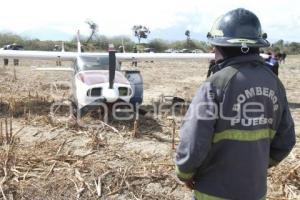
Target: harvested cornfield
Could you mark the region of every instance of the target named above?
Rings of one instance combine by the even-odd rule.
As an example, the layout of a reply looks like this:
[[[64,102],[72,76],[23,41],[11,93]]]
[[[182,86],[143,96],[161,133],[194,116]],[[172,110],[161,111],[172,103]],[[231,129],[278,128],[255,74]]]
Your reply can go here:
[[[2,199],[106,199],[166,199],[173,200],[190,199],[191,193],[181,182],[177,180],[174,171],[174,159],[175,151],[173,147],[173,142],[178,143],[178,131],[185,108],[181,108],[178,116],[174,118],[167,111],[156,116],[152,105],[160,102],[162,96],[177,96],[189,101],[197,89],[205,79],[208,64],[191,61],[170,62],[140,63],[138,68],[143,74],[145,85],[145,100],[142,108],[148,112],[137,121],[122,121],[110,120],[107,124],[90,116],[85,119],[85,123],[98,125],[82,127],[72,124],[69,118],[68,101],[70,94],[68,83],[71,79],[72,74],[67,72],[52,72],[32,71],[30,66],[50,66],[56,64],[49,62],[35,62],[21,61],[21,65],[14,71],[12,66],[0,67],[0,120],[1,124],[0,147],[0,195]],[[268,198],[276,200],[283,199],[300,199],[300,145],[299,140],[295,148],[287,159],[279,165],[269,170],[268,181]],[[300,57],[292,56],[280,68],[280,78],[286,87],[291,110],[296,124],[297,139],[300,139]],[[56,102],[65,102],[66,106],[58,107],[52,106]],[[49,113],[52,107],[56,111],[55,115]],[[71,63],[62,63],[67,66]]]

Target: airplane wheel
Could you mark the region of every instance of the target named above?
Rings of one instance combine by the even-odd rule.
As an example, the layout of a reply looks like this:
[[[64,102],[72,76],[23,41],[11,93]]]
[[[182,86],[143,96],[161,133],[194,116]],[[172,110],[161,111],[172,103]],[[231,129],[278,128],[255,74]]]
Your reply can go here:
[[[130,103],[134,105],[137,104],[142,104],[143,98],[143,80],[142,76],[139,71],[125,71],[125,76],[128,80],[130,83],[134,93],[133,97],[130,99]]]
[[[78,114],[77,116],[77,111],[78,107],[76,103],[74,102],[76,101],[70,100],[71,102],[72,109],[72,113],[74,118],[77,118]]]

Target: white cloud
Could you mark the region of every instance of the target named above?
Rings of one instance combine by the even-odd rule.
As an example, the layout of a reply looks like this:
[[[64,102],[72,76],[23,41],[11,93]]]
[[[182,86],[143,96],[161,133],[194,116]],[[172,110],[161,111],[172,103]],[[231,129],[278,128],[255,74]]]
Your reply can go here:
[[[295,40],[300,41],[300,15],[298,9],[300,5],[297,0],[250,1],[230,0],[225,1],[177,0],[154,0],[150,1],[134,0],[93,0],[77,1],[49,0],[28,0],[24,1],[11,0],[1,2],[0,23],[0,29],[10,30],[19,33],[33,29],[48,29],[57,30],[72,34],[79,28],[84,33],[88,33],[88,26],[83,22],[88,18],[93,20],[99,25],[99,29],[102,34],[110,35],[131,34],[131,27],[136,24],[140,24],[148,26],[153,32],[157,29],[165,29],[180,24],[194,32],[206,33],[210,28],[216,17],[230,10],[238,7],[242,7],[251,10],[257,14],[261,20],[264,29],[272,39],[277,39],[282,38],[286,40]]]

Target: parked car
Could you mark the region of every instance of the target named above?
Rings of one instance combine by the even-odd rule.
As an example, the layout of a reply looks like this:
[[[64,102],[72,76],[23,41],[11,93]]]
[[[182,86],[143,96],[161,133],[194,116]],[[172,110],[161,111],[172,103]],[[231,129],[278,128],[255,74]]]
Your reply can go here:
[[[10,44],[8,45],[4,45],[2,49],[3,50],[23,50],[24,48],[24,46],[15,44]]]
[[[192,49],[192,53],[204,53],[203,50],[198,49],[194,49],[193,51]]]
[[[192,51],[188,49],[183,49],[178,52],[180,53],[192,53]]]

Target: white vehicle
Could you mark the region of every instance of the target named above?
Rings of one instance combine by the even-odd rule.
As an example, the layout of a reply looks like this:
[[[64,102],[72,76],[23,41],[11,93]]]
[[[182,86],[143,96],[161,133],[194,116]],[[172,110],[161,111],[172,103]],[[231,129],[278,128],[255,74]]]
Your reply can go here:
[[[198,49],[194,49],[193,51],[192,49],[192,53],[203,53],[203,50]]]

